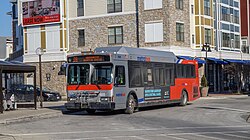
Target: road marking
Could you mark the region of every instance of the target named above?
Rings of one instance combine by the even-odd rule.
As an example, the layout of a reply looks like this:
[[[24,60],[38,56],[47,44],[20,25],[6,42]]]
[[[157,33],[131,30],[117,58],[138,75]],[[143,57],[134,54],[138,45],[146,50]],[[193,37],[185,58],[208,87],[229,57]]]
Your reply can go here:
[[[107,130],[91,131],[76,131],[60,132],[55,132],[39,133],[34,133],[18,134],[7,134],[5,135],[20,136],[30,136],[47,135],[52,135],[69,134],[74,134],[91,133],[97,133],[114,132],[121,132],[142,131],[152,131],[169,130],[177,130],[194,129],[206,129],[223,128],[250,128],[250,125],[241,125],[237,126],[217,126],[201,127],[184,127],[168,128],[164,128],[158,129],[154,128],[144,129],[136,129],[120,130]],[[227,132],[226,130],[225,132]]]
[[[142,140],[150,140],[148,139],[137,136],[132,136],[135,138]]]
[[[203,135],[199,134],[190,134],[198,137],[202,137],[208,139],[221,140],[225,140],[227,139],[218,138],[210,136]]]
[[[177,137],[164,134],[160,134],[160,136],[163,136],[169,138],[180,140],[186,140],[188,139],[182,138]]]
[[[237,135],[225,133],[222,135],[225,135],[235,137],[246,139],[250,139],[249,137],[248,137]]]
[[[248,110],[237,109],[233,108],[221,107],[215,106],[217,107],[211,106],[203,106],[200,108],[210,108],[219,109],[233,111],[242,112],[246,113],[250,113],[250,111]]]
[[[137,136],[127,136],[123,135],[125,136],[120,136],[106,137],[96,137],[88,138],[74,139],[75,140],[85,140],[92,139],[90,140],[95,139],[109,139],[109,140],[113,138],[135,138],[141,140],[150,140],[148,139]]]
[[[219,131],[221,132],[215,131],[217,132],[201,132],[187,133],[177,133],[167,134],[169,135],[173,136],[171,135],[175,136],[184,135],[190,135],[195,134],[193,135],[197,134],[199,135],[210,134],[222,134],[229,133],[233,133],[244,132],[242,133],[247,132],[249,131]]]

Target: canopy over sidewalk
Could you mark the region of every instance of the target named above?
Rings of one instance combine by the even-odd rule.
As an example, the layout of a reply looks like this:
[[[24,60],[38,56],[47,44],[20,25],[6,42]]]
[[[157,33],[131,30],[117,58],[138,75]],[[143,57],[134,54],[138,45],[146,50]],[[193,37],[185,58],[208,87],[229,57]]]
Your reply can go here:
[[[34,87],[36,87],[36,68],[37,67],[33,66],[18,62],[14,62],[0,61],[0,77],[1,75],[0,82],[0,113],[3,113],[3,97],[2,82],[3,84],[2,80],[3,78],[2,79],[2,74],[17,73],[34,73]],[[34,90],[34,106],[36,110],[36,90]]]

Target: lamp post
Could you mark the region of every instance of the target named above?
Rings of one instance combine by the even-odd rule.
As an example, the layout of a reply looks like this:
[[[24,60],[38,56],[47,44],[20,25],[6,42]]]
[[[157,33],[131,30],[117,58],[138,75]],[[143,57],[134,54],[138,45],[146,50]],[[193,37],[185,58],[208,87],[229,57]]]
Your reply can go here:
[[[3,113],[4,109],[3,104],[3,93],[2,89],[3,91],[2,86],[2,70],[0,67],[0,79],[1,77],[0,82],[0,114]]]
[[[42,109],[43,105],[42,98],[43,100],[42,91],[42,77],[41,62],[41,57],[44,53],[44,50],[43,49],[39,47],[39,48],[36,49],[36,53],[39,57],[39,71],[40,85],[40,106]],[[35,88],[36,90],[36,87]]]
[[[207,53],[212,51],[211,50],[211,49],[209,44],[207,43],[206,42],[203,46],[201,51],[205,51],[206,53],[206,57],[205,70],[205,77],[207,77],[208,73],[207,59]]]

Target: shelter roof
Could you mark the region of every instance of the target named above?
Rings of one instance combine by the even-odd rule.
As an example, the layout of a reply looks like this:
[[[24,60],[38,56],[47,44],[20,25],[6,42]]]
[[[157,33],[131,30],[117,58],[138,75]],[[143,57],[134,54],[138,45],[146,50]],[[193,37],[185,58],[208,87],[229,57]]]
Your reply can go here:
[[[2,73],[23,73],[34,72],[36,71],[36,67],[34,66],[29,65],[19,62],[14,62],[16,61],[11,62],[7,61],[0,61],[0,70],[2,70]]]

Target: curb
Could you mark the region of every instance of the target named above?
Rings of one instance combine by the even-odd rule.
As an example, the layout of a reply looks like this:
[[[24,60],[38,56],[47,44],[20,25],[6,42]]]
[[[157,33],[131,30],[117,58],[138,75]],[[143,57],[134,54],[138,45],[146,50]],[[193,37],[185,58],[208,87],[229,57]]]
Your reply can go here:
[[[246,95],[226,95],[224,96],[220,96],[208,97],[210,96],[206,97],[200,97],[200,99],[206,99],[204,100],[211,99],[228,99],[229,98],[233,99],[236,98],[234,99],[241,98],[247,98],[250,96]]]
[[[45,113],[36,115],[25,116],[17,118],[9,119],[2,120],[0,121],[0,125],[6,125],[16,123],[27,122],[36,120],[41,119],[47,119],[55,117],[59,117],[63,115],[62,114],[61,112],[53,112],[49,113]]]

